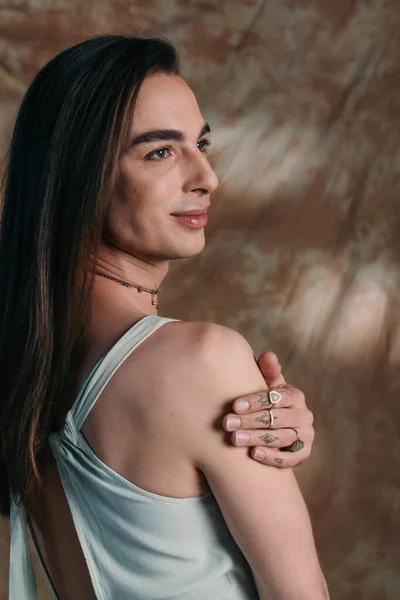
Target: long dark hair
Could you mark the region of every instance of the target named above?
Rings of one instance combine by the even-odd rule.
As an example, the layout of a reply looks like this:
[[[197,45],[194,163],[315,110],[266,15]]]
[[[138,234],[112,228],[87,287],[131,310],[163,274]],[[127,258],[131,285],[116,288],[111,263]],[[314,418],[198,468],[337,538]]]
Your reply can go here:
[[[40,485],[40,466],[60,405],[69,388],[74,358],[88,324],[93,277],[90,273],[91,258],[96,255],[109,204],[116,165],[127,138],[138,91],[145,78],[156,72],[179,75],[179,61],[175,50],[169,42],[161,39],[114,35],[93,37],[62,52],[45,65],[26,92],[18,114],[8,155],[0,220],[0,513],[9,514],[10,492],[16,501],[28,504]]]

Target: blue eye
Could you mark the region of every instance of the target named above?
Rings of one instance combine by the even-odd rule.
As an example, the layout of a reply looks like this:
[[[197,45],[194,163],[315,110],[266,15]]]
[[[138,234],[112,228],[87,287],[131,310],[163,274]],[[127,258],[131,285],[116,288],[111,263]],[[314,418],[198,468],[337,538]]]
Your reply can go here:
[[[164,147],[154,151],[148,154],[145,158],[151,160],[164,160],[166,157],[167,159],[166,152],[170,150],[168,147]]]
[[[209,139],[205,139],[198,142],[197,145],[200,151],[206,153],[208,149],[211,145],[212,144],[210,140]]]
[[[145,160],[151,160],[160,161],[164,160],[170,156],[171,152],[170,147],[164,147],[153,151],[145,156]],[[197,142],[197,147],[202,153],[206,153],[209,146],[211,146],[211,142],[208,138]]]

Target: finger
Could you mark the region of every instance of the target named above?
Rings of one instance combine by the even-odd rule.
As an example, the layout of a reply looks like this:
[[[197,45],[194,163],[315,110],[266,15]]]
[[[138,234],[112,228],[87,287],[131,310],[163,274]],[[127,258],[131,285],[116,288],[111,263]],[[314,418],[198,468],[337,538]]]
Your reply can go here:
[[[279,403],[279,407],[290,408],[294,403],[294,399],[298,405],[303,405],[305,400],[304,395],[301,391],[287,384],[279,388],[279,393],[281,396],[281,400],[275,405],[271,404],[268,391],[262,391],[241,397],[235,400],[232,405],[234,412],[238,414],[242,414],[260,411],[264,409],[274,407]]]
[[[254,447],[251,452],[252,458],[265,465],[273,466],[279,468],[293,468],[306,460],[309,455],[309,449],[305,448],[297,452],[283,451],[274,448]]]
[[[288,427],[301,427],[304,421],[305,426],[310,425],[306,421],[308,418],[308,413],[304,414],[304,412],[295,408],[277,408],[273,408],[259,411],[253,413],[243,414],[239,416],[235,414],[229,414],[224,417],[222,423],[224,429],[229,432],[241,429],[264,429],[269,428],[278,429]]]
[[[305,397],[302,391],[286,383],[285,386],[279,388],[280,401],[272,405],[269,394],[274,390],[269,392],[264,390],[256,393],[249,394],[245,396],[235,399],[232,405],[234,411],[238,414],[242,414],[259,411],[263,409],[268,409],[277,407],[290,408],[294,405],[304,408],[305,402]]]
[[[231,436],[232,443],[236,446],[268,446],[271,448],[283,448],[292,445],[298,438],[298,437],[293,429],[287,428],[289,429],[269,430],[241,430],[233,432]]]
[[[285,385],[286,382],[282,374],[281,366],[277,357],[275,353],[271,352],[263,352],[260,356],[257,362],[260,369],[269,388]]]

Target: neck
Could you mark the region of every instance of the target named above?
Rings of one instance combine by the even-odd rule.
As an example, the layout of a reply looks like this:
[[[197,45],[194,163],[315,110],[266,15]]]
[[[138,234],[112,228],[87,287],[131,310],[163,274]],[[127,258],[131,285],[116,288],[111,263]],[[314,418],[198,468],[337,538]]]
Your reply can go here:
[[[126,302],[142,312],[149,314],[157,314],[155,301],[158,295],[156,295],[130,287],[126,287],[113,280],[117,280],[135,285],[147,290],[158,290],[162,282],[168,271],[169,262],[165,260],[161,261],[154,261],[150,262],[114,249],[101,247],[92,267],[92,271],[107,277],[97,277],[96,285],[105,291],[107,290],[114,295],[118,294],[120,298],[125,298]]]

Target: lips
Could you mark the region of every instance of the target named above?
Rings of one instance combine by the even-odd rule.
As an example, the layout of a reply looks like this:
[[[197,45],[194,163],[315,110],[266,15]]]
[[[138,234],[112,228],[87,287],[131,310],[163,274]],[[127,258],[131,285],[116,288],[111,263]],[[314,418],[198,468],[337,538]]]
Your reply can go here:
[[[210,206],[206,206],[206,207],[198,209],[192,209],[190,210],[171,213],[173,217],[174,216],[180,217],[191,216],[199,216],[205,214]]]
[[[200,209],[193,209],[191,210],[173,213],[171,215],[179,224],[187,228],[196,230],[197,229],[201,229],[206,226],[208,221],[207,212],[208,207]]]

